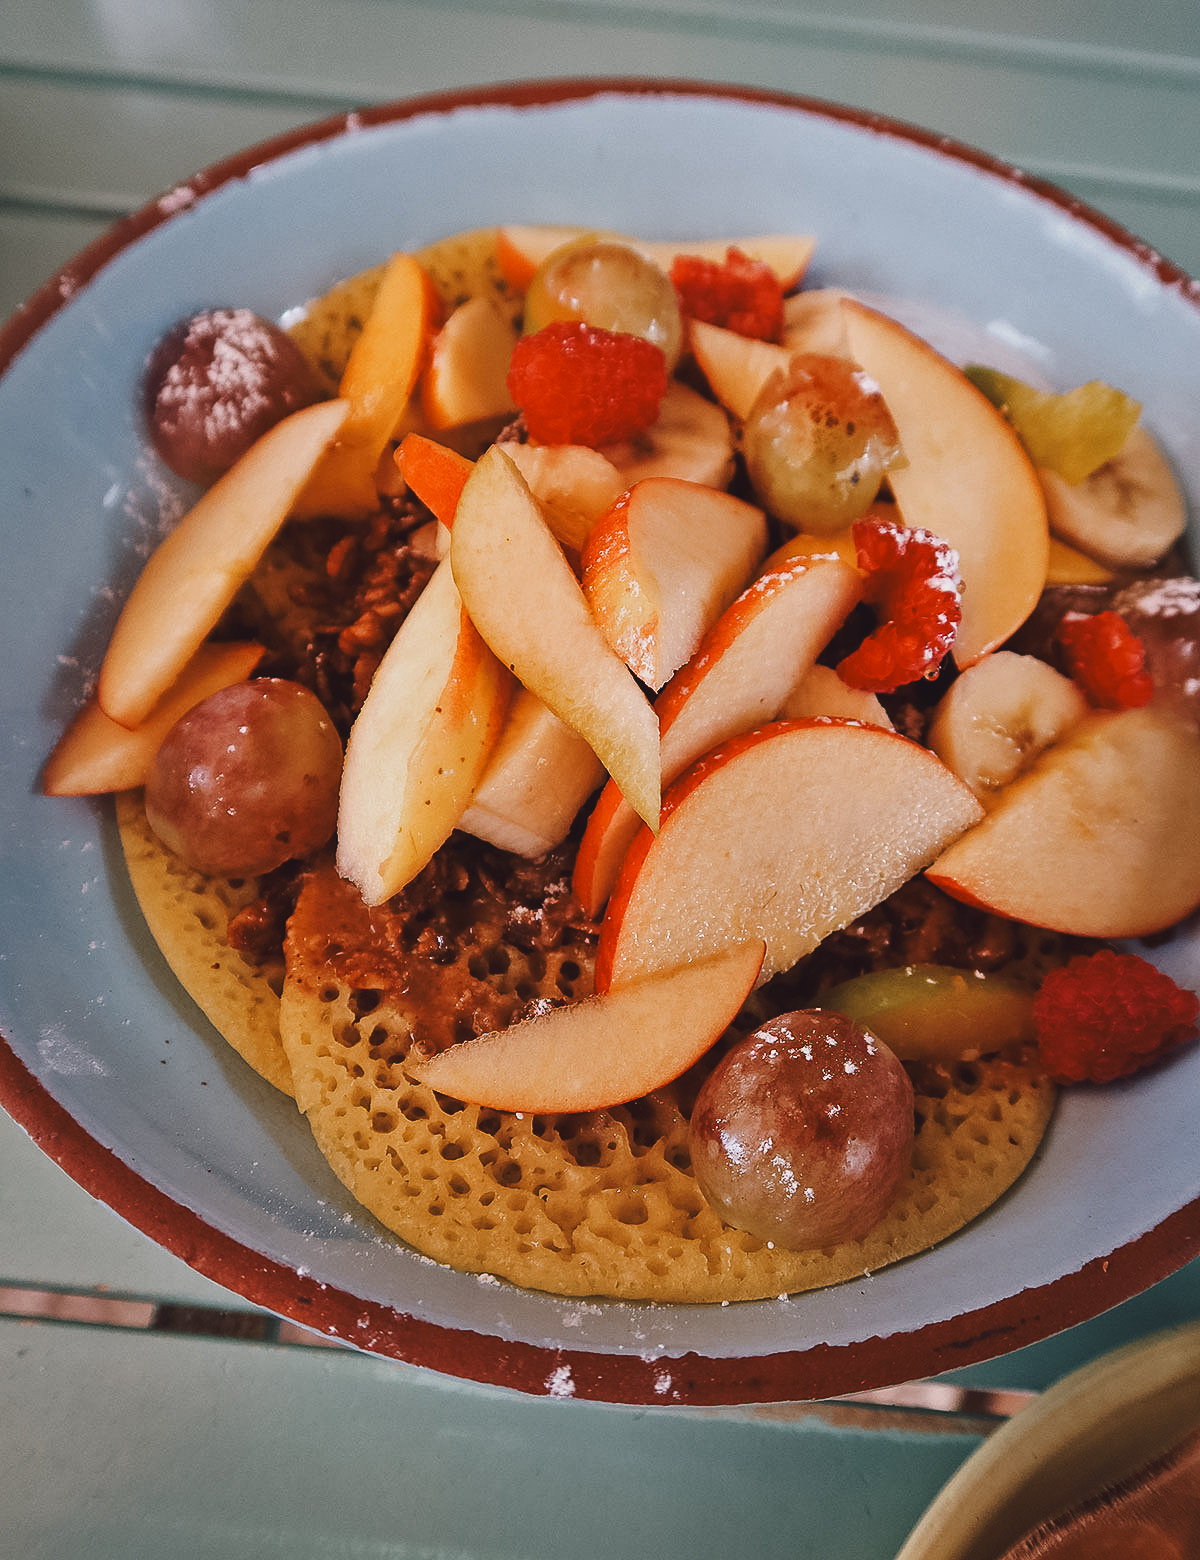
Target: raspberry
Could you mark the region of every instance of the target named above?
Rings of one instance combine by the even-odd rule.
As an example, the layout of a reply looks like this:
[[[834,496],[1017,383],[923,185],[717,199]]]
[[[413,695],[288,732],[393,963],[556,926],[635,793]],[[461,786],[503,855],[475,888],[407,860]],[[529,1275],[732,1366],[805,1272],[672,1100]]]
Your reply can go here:
[[[889,692],[917,678],[935,676],[954,639],[961,616],[957,554],[946,542],[924,529],[909,529],[892,520],[867,519],[856,522],[853,529],[859,565],[868,575],[864,600],[879,605],[883,621],[838,667],[839,676],[850,686],[872,692]]]
[[[537,442],[549,444],[578,444],[597,447],[637,437],[655,421],[668,384],[665,355],[656,345],[636,335],[609,331],[576,321],[557,321],[520,340],[514,349],[507,378],[508,389],[523,414],[529,434]]]
[[[1144,958],[1107,950],[1077,957],[1047,976],[1033,1006],[1041,1060],[1050,1076],[1060,1082],[1109,1082],[1129,1075],[1158,1060],[1171,1048],[1196,1037],[1200,1000],[1195,993],[1182,988]]]
[[[1154,681],[1145,666],[1145,646],[1116,611],[1108,610],[1094,615],[1068,611],[1060,621],[1057,633],[1069,659],[1072,676],[1095,706],[1110,709],[1136,708],[1146,705],[1154,695]]]
[[[783,296],[781,284],[769,266],[749,258],[734,247],[729,247],[724,263],[693,256],[677,256],[672,265],[671,275],[684,315],[729,329],[745,336],[774,342],[780,338],[783,322]]]

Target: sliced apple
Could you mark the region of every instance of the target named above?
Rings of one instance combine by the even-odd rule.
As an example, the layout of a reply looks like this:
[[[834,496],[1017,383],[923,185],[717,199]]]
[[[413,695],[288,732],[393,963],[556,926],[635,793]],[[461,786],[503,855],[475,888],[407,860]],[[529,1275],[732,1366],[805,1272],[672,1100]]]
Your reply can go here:
[[[661,403],[658,419],[639,439],[605,447],[602,452],[621,474],[625,487],[649,477],[672,477],[724,489],[734,475],[734,443],[728,419],[721,408],[684,383],[672,379]]]
[[[960,668],[971,664],[1011,636],[1033,609],[1045,584],[1049,536],[1045,502],[1038,477],[1012,427],[959,369],[899,323],[851,298],[842,301],[852,356],[880,386],[898,428],[907,465],[887,475],[905,525],[942,536],[957,551],[963,583],[962,618],[952,655]]]
[[[386,651],[350,733],[345,756],[338,816],[337,869],[357,886],[368,906],[381,903],[408,883],[425,866],[456,825],[481,778],[500,731],[509,699],[512,681],[480,637],[462,603],[448,561],[439,565]]]
[[[1090,714],[1044,754],[1034,768],[1006,788],[985,820],[950,846],[927,871],[927,877],[955,897],[1017,920],[1071,934],[1104,938],[1145,937],[1176,923],[1200,905],[1200,832],[1196,828],[1196,803],[1200,788],[1200,735],[1152,706],[1141,709]]]
[[[248,678],[264,654],[264,646],[252,643],[204,643],[140,726],[130,730],[107,717],[93,695],[81,708],[56,745],[43,771],[43,792],[48,795],[100,795],[142,786],[148,767],[168,731],[182,715],[211,694]]]
[[[101,709],[116,723],[133,729],[142,723],[179,675],[224,612],[291,511],[298,494],[342,426],[349,410],[346,401],[322,402],[290,415],[259,439],[243,457],[208,490],[150,556],[119,617],[99,673],[97,696]]]
[[[785,346],[748,337],[728,329],[698,320],[689,320],[688,325],[688,340],[693,355],[718,401],[739,423],[746,420],[761,390],[773,373],[786,371],[793,353]]]
[[[296,513],[307,516],[326,514],[349,516],[367,514],[377,507],[376,472],[417,384],[441,307],[428,275],[412,255],[398,251],[385,266],[371,311],[350,353],[339,386],[339,398],[349,403],[350,411],[336,441],[296,503]]]
[[[585,739],[559,719],[538,697],[519,685],[514,692],[506,720],[472,800],[459,820],[458,828],[504,849],[534,860],[564,841],[583,803],[605,780],[604,768]]]
[[[419,1081],[452,1098],[494,1109],[533,1113],[568,1113],[601,1110],[639,1097],[672,1082],[705,1054],[732,1022],[755,984],[763,958],[762,942],[751,942],[515,1023],[507,1029],[464,1041],[431,1057],[408,1060],[407,1071]]]
[[[517,338],[515,330],[487,297],[475,296],[455,308],[432,340],[428,362],[421,379],[421,407],[428,425],[436,431],[513,415],[516,409],[506,382],[511,355]]]
[[[817,720],[768,724],[714,749],[677,780],[666,795],[659,835],[642,830],[627,855],[601,928],[595,986],[600,990],[761,937],[767,945],[761,980],[789,967],[828,936],[885,899],[983,816],[978,800],[932,753],[895,732],[857,723]]]
[[[645,695],[622,659],[612,650],[590,612],[582,590],[525,479],[501,446],[493,446],[482,455],[464,488],[451,533],[450,564],[472,620],[499,659],[564,722],[582,735],[642,818],[657,828],[660,799],[658,721]]]
[[[660,721],[663,782],[665,786],[714,746],[774,718],[793,687],[861,596],[862,578],[835,558],[810,564],[802,559],[762,575],[736,599],[708,633],[690,662],[667,684],[654,705]],[[593,809],[581,840],[574,872],[574,890],[591,915],[598,915],[611,893],[623,861],[641,823],[615,787],[609,784]]]
[[[674,478],[645,478],[626,491],[591,530],[581,561],[584,596],[613,649],[645,684],[656,690],[691,657],[706,632],[740,592],[767,550],[766,520],[763,511],[724,491]]]

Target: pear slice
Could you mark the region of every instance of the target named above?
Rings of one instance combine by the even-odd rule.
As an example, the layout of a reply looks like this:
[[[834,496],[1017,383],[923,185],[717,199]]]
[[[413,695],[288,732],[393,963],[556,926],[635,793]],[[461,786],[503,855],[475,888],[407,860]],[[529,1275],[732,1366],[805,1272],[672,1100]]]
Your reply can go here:
[[[656,829],[661,805],[658,719],[632,672],[611,648],[590,612],[582,590],[526,481],[501,446],[493,446],[481,456],[463,489],[452,527],[449,560],[462,598],[476,628],[501,661],[566,724],[582,734],[638,814]]]

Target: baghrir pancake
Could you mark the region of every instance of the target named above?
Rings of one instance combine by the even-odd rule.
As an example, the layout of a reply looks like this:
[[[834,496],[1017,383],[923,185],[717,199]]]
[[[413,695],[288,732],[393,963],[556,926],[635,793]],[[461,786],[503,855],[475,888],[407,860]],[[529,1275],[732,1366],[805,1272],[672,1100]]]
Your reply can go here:
[[[485,1014],[494,1026],[537,1005],[589,994],[596,937],[567,916],[553,938],[530,941],[511,908],[526,897],[474,841],[459,862],[468,879],[481,858],[488,868],[469,889],[455,937],[431,940],[419,978],[420,936],[414,933],[398,966],[387,913],[371,913],[326,859],[309,865],[289,927],[285,961],[256,966],[229,945],[228,924],[260,891],[254,879],[218,882],[191,871],[170,854],[149,830],[136,793],[119,797],[118,817],[129,869],[147,924],[179,980],[219,1031],[254,1069],[296,1100],[331,1168],[364,1207],[414,1249],[442,1263],[559,1295],[705,1303],[763,1298],[839,1283],[928,1249],[985,1211],[1022,1174],[1042,1139],[1056,1099],[1031,1050],[943,1067],[912,1068],[918,1127],[910,1177],[888,1217],[863,1240],[817,1251],[784,1251],[722,1224],[703,1199],[689,1165],[686,1118],[706,1064],[651,1097],[587,1116],[523,1116],[459,1104],[412,1080],[404,1066],[411,1047],[453,1043],[456,1022],[470,1033]],[[333,386],[369,307],[378,269],[334,287],[291,329]],[[447,305],[483,292],[512,317],[520,306],[497,271],[493,231],[455,236],[420,253]],[[772,1014],[757,995],[745,1014],[746,1029]],[[281,589],[277,549],[263,567],[276,569],[266,596]],[[565,888],[555,886],[554,904],[564,907]]]
[[[521,1116],[449,1101],[406,1075],[405,1061],[420,1014],[399,1000],[369,955],[373,939],[355,891],[326,866],[308,878],[290,924],[280,1026],[298,1101],[328,1162],[355,1197],[392,1231],[435,1260],[555,1294],[684,1303],[758,1299],[835,1284],[930,1248],[984,1211],[1017,1179],[1042,1141],[1056,1095],[1031,1054],[989,1057],[947,1069],[914,1070],[918,1131],[908,1184],[886,1218],[865,1239],[822,1250],[786,1252],[724,1225],[706,1204],[690,1171],[686,1114],[699,1079],[687,1076],[651,1097],[585,1117]],[[528,1001],[561,999],[563,956],[540,968],[518,947],[468,934],[457,954],[456,969],[491,968],[494,986]],[[578,950],[571,950],[572,992],[586,991],[590,972]],[[353,940],[357,980],[340,973],[337,945]]]

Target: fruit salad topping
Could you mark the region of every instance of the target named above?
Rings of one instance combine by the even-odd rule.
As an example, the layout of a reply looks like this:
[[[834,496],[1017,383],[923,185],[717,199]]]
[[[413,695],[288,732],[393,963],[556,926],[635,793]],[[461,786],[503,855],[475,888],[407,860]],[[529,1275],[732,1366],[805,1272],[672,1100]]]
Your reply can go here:
[[[531,437],[541,443],[599,447],[637,438],[655,421],[668,385],[666,362],[661,350],[643,338],[627,332],[614,332],[578,321],[556,321],[518,342],[513,351],[507,383]]]
[[[764,262],[752,260],[735,247],[730,246],[722,263],[699,256],[681,255],[674,260],[670,273],[684,316],[726,328],[747,337],[772,342],[779,340],[784,320],[783,289],[774,272]]]
[[[1033,1006],[1042,1061],[1053,1078],[1064,1083],[1092,1082],[1103,1083],[1126,1077],[1153,1063],[1179,1045],[1196,1038],[1200,1004],[1196,993],[1179,987],[1170,977],[1138,955],[1105,949],[1078,957],[1046,976]]]
[[[254,953],[275,942],[305,865],[338,828],[337,889],[388,944],[429,1010],[415,1025],[428,1051],[475,1046],[451,1068],[456,1096],[494,1109],[606,1109],[673,1080],[709,1050],[689,1143],[697,1181],[729,1224],[799,1247],[857,1238],[883,1215],[905,1175],[913,1138],[911,1070],[1034,1045],[1056,1080],[1122,1078],[1195,1035],[1199,1002],[1142,959],[1097,948],[1098,938],[1155,934],[1200,904],[1200,855],[1191,830],[1200,764],[1200,584],[1171,578],[1184,503],[1133,402],[1099,383],[1056,397],[983,369],[965,376],[892,319],[832,293],[793,296],[772,268],[739,248],[655,260],[646,247],[584,232],[521,265],[524,315],[514,323],[474,297],[445,312],[415,256],[394,255],[328,404],[291,338],[242,310],[208,310],[164,338],[147,371],[150,440],[173,471],[212,488],[150,565],[115,636],[96,699],[47,770],[63,793],[146,785],[146,814],[162,841],[206,872],[262,874],[262,898],[230,927],[231,942]],[[470,970],[478,991],[419,971],[452,951],[447,908],[482,873],[505,941],[549,894],[579,956],[554,1025],[489,997],[489,966]],[[1113,932],[1075,923],[1096,902],[1088,813],[1100,807],[1129,818],[1106,888],[1120,902]],[[612,1042],[585,1103],[563,1090],[545,1046],[558,1033],[579,1048]],[[1066,540],[1066,589],[1043,592],[1048,525]],[[215,629],[216,662],[198,678],[183,640]],[[1043,829],[1064,851],[1051,884],[1029,841]],[[1031,963],[1016,946],[1024,927],[1047,928],[1052,952]],[[633,1064],[649,1027],[664,1058],[661,1077]],[[744,1006],[755,1033],[734,1045],[726,1016]],[[680,980],[704,993],[699,1012],[678,1013]],[[536,1102],[522,1107],[523,1068],[543,1076]],[[574,881],[567,905],[565,861],[582,836]],[[1161,838],[1183,841],[1160,872]]]

